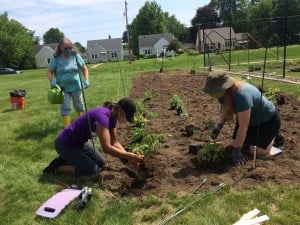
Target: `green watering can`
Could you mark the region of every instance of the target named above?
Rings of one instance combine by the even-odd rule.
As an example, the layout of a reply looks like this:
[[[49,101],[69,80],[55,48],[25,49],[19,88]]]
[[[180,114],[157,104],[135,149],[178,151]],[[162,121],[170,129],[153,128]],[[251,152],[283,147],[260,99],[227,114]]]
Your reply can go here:
[[[48,99],[51,104],[62,104],[64,100],[64,94],[60,87],[56,83],[55,87],[51,88],[48,92]]]

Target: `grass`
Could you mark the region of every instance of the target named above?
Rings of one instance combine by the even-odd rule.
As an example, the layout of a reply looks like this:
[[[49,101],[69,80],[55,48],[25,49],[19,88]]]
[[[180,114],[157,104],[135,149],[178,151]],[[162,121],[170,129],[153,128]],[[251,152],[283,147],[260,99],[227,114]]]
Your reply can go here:
[[[34,224],[103,224],[107,225],[156,224],[169,214],[183,202],[183,197],[169,190],[170,194],[164,199],[151,195],[138,198],[132,197],[116,198],[107,191],[103,190],[86,178],[77,179],[62,175],[61,179],[68,183],[82,183],[93,188],[93,196],[91,200],[83,211],[78,212],[69,207],[54,220],[49,220],[35,217],[35,212],[42,203],[52,195],[63,188],[53,182],[56,176],[42,174],[42,170],[56,155],[53,146],[53,140],[61,129],[62,123],[59,113],[59,106],[49,104],[47,100],[47,92],[50,86],[46,76],[46,69],[36,69],[34,70],[27,70],[21,75],[10,75],[0,76],[0,141],[1,145],[0,152],[0,212],[1,224],[25,225]],[[257,187],[250,192],[237,192],[233,186],[225,189],[218,195],[209,195],[192,208],[172,220],[169,224],[232,224],[244,213],[255,208],[259,208],[263,214],[267,214],[272,219],[265,224],[273,225],[278,224],[292,225],[300,223],[300,216],[299,211],[300,185],[296,185],[287,187],[270,183],[268,188]],[[91,87],[85,91],[87,107],[92,108],[102,104],[105,100],[116,100],[129,93],[131,86],[131,81],[134,76],[151,71],[158,72],[163,64],[155,59],[135,60],[130,65],[126,62],[102,64],[96,67],[89,65]],[[190,71],[193,67],[195,62],[195,72],[206,71],[203,67],[203,55],[185,54],[177,57],[165,59],[163,63],[164,70],[179,70]],[[23,89],[27,91],[24,110],[10,110],[9,92],[16,89]],[[269,81],[265,81],[266,88],[275,85],[282,91],[300,97],[300,91],[298,85]],[[246,68],[243,63],[247,63],[246,50],[232,52],[232,62],[239,60],[240,66]],[[250,51],[252,61],[258,62],[263,59],[264,49]],[[288,58],[295,58],[299,52],[300,46],[290,46],[287,52]],[[224,64],[220,56],[211,54],[214,65]],[[252,79],[250,82],[259,83],[261,79]],[[73,111],[72,118],[77,117]],[[300,76],[298,72],[292,76]],[[238,65],[232,67],[237,70]],[[279,52],[282,56],[282,47]],[[292,61],[297,63],[297,58]]]

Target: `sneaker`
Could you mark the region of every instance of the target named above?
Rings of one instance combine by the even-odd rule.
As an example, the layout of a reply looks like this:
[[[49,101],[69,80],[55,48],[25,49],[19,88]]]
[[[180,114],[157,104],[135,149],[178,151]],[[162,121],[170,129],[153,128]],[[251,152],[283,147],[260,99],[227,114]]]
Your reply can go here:
[[[52,161],[43,171],[43,173],[55,173],[57,168],[58,167],[62,165],[65,165],[66,164],[65,160],[59,157],[58,157],[53,160]]]

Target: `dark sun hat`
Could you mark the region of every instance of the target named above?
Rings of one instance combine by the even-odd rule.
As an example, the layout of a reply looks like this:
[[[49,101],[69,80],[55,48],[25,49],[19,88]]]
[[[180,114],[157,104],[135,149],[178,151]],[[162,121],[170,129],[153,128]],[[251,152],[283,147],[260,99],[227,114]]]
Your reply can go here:
[[[133,123],[134,121],[134,115],[136,111],[136,106],[133,100],[132,100],[128,98],[123,98],[118,101],[117,105],[119,105],[125,113],[126,118],[128,122]]]
[[[234,79],[228,76],[226,72],[224,71],[220,71],[220,70],[218,71],[214,71],[210,73],[209,74],[206,80],[205,86],[204,87],[204,91],[209,94],[213,94],[223,92],[227,89],[231,87],[234,83]]]

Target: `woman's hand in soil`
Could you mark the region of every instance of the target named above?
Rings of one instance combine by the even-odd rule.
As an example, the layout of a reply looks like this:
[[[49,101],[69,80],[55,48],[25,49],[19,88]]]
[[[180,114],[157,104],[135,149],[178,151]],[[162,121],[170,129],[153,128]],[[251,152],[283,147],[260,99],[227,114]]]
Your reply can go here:
[[[233,148],[232,151],[232,157],[235,164],[240,165],[245,165],[247,163],[247,159],[244,156],[241,151],[241,148]]]
[[[139,169],[140,165],[144,163],[144,157],[143,155],[133,154],[132,155],[130,159],[129,158],[129,163],[137,170]]]
[[[220,132],[223,127],[223,124],[216,124],[218,125],[214,127],[211,133],[210,137],[214,140],[217,138]]]

